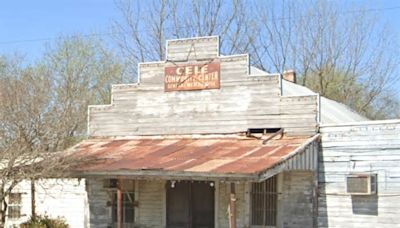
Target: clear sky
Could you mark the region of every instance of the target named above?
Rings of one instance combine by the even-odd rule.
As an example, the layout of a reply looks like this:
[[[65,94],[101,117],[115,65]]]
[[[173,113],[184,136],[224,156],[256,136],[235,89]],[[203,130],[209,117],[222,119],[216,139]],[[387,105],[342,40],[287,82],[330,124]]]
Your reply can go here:
[[[69,35],[79,33],[83,34],[98,33],[108,33],[112,19],[118,19],[119,15],[113,0],[7,0],[2,0],[0,7],[0,54],[9,54],[15,52],[24,53],[27,60],[35,60],[43,53],[45,44],[60,35]],[[364,9],[386,9],[379,11],[374,11],[390,24],[389,25],[400,40],[400,1],[396,0],[354,0],[351,4],[362,5]],[[350,1],[340,0],[332,0],[348,4]],[[343,7],[344,11],[349,10]]]
[[[117,18],[118,14],[113,0],[12,0],[2,0],[0,8],[0,54],[5,54],[12,53],[16,51],[26,54],[26,58],[30,60],[36,59],[43,53],[45,44],[49,42],[48,38],[54,38],[61,35],[69,35],[79,33],[83,34],[98,33],[104,33],[108,32],[112,19]]]

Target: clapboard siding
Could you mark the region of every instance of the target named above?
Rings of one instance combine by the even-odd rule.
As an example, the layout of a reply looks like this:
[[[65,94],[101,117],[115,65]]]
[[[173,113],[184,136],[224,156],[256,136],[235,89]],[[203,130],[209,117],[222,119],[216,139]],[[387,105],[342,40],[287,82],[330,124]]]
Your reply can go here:
[[[167,40],[167,60],[172,61],[180,61],[200,59],[206,59],[218,57],[219,53],[219,40],[217,36],[213,36],[209,37],[204,37],[184,39],[174,40]]]
[[[249,56],[245,54],[228,56],[219,56],[218,36],[167,41],[167,61],[143,63],[139,64],[139,84],[112,85],[111,105],[89,106],[89,136],[123,136],[146,135],[187,134],[208,134],[245,132],[249,128],[284,128],[288,134],[311,135],[316,134],[317,124],[317,96],[281,97],[281,80],[279,75],[267,75],[249,76]],[[211,62],[220,62],[220,88],[191,91],[179,91],[165,92],[164,85],[164,68],[169,66],[208,63]]]
[[[177,64],[182,64],[186,65],[191,64],[204,64],[210,61],[192,61],[183,63],[167,62],[162,62],[140,63],[139,66],[139,76],[141,85],[157,86],[163,85],[164,77],[164,67],[169,67],[174,66]],[[233,56],[225,56],[214,60],[220,62],[220,71],[225,73],[221,75],[221,82],[226,82],[227,85],[231,79],[235,80],[243,78],[243,76],[249,74],[248,55],[237,55]],[[160,90],[164,90],[164,87],[160,87],[159,86]]]
[[[319,186],[320,190],[319,203],[319,216],[318,221],[319,227],[399,227],[400,221],[398,213],[400,202],[400,170],[399,166],[400,158],[400,120],[396,121],[375,121],[341,125],[337,126],[321,126],[320,130],[322,134],[322,151],[320,152],[319,167]],[[378,194],[370,196],[351,196],[346,193],[346,186],[345,181],[346,175],[353,172],[360,172],[373,173],[377,174],[378,188]]]
[[[276,77],[266,76],[264,77],[248,77],[243,80],[236,80],[231,84],[220,84],[223,88],[219,90],[211,90],[165,93],[162,88],[156,87],[141,89],[141,86],[113,86],[112,104],[108,106],[90,106],[89,111],[90,136],[114,136],[137,135],[170,134],[217,133],[244,132],[247,128],[270,127],[284,127],[290,133],[300,132],[308,134],[316,133],[317,96],[293,97],[280,97],[279,81]]]

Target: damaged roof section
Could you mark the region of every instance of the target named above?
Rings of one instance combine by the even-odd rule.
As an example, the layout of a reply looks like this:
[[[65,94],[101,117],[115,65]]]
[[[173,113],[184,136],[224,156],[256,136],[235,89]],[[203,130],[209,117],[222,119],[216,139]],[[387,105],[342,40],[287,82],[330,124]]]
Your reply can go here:
[[[88,158],[92,158],[90,162],[77,168],[79,175],[86,176],[96,175],[119,176],[130,176],[134,178],[182,179],[187,178],[200,180],[205,179],[244,180],[260,181],[284,170],[292,169],[311,170],[316,169],[316,152],[313,148],[314,143],[320,137],[317,135],[312,137],[306,136],[278,136],[263,143],[263,139],[244,137],[224,137],[192,138],[179,137],[175,138],[148,137],[87,139],[71,149],[74,154]]]

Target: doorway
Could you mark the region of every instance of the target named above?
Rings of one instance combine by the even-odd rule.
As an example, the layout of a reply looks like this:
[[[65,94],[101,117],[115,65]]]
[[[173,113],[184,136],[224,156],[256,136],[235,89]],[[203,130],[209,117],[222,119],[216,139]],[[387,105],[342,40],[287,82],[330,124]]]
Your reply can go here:
[[[167,224],[167,228],[214,228],[214,194],[215,190],[213,186],[210,185],[210,182],[193,182],[185,181],[175,182],[169,181],[167,184]]]

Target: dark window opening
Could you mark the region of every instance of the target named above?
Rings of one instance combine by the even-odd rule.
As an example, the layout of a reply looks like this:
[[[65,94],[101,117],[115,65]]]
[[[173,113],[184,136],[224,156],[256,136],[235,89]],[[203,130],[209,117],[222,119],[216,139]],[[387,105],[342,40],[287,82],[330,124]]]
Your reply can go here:
[[[252,216],[251,220],[253,225],[268,226],[277,226],[277,200],[278,196],[277,189],[277,176],[274,176],[261,183],[253,183],[251,191],[251,204]]]
[[[247,130],[247,134],[249,135],[254,134],[262,134],[275,133],[282,129],[280,128],[250,128]]]
[[[21,216],[21,198],[22,194],[20,193],[10,193],[8,197],[9,197],[8,204],[8,209],[7,207],[8,213],[8,218],[11,219],[19,219]]]

